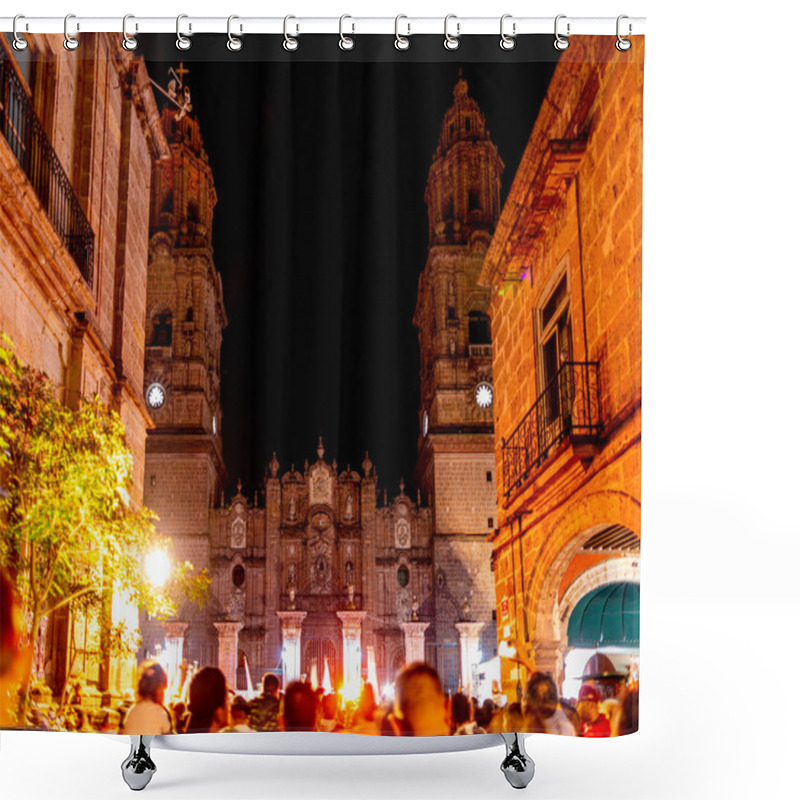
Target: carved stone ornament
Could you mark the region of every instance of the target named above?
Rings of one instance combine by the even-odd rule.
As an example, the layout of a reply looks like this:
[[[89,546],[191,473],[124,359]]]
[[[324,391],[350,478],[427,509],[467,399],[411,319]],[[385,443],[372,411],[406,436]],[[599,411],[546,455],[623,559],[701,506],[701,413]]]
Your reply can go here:
[[[234,520],[231,529],[231,547],[235,549],[240,549],[246,547],[246,526],[245,522],[241,517]]]
[[[311,504],[331,504],[332,494],[332,484],[330,476],[324,466],[318,466],[312,469],[310,485],[310,500]]]
[[[406,519],[401,518],[396,521],[395,528],[395,547],[399,549],[408,549],[411,545],[411,529],[410,525]]]

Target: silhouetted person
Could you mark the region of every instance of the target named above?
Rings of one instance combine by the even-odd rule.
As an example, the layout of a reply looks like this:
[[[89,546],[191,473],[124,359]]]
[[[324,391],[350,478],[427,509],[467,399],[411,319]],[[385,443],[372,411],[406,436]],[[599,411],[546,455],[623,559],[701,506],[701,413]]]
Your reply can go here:
[[[321,704],[321,718],[318,728],[321,731],[330,732],[338,730],[342,728],[337,719],[338,708],[336,695],[332,692],[323,696]]]
[[[229,708],[230,698],[224,674],[216,667],[207,666],[200,669],[192,678],[189,689],[188,715],[185,729],[185,733],[220,732],[229,725]]]
[[[580,689],[576,708],[581,726],[581,735],[588,738],[595,738],[608,737],[612,734],[609,720],[600,710],[600,705],[602,698],[600,691],[592,685],[584,684]]]
[[[223,732],[234,732],[239,733],[254,732],[254,730],[249,724],[249,709],[247,699],[237,694],[230,703],[230,725],[225,728]]]
[[[548,674],[540,672],[535,672],[528,681],[525,692],[525,704],[524,711],[526,731],[575,736],[577,731],[565,713],[560,707],[557,688],[554,679]]]
[[[397,678],[394,709],[393,713],[387,718],[387,722],[395,735],[450,735],[450,717],[447,700],[438,675],[432,667],[421,661],[406,666]],[[383,728],[381,732],[389,732]]]
[[[459,692],[452,697],[451,706],[451,711],[454,729],[454,735],[465,735],[485,733],[485,729],[476,722],[473,717],[474,713],[473,703],[467,696]]]
[[[283,731],[317,731],[318,704],[316,695],[309,685],[295,680],[287,687],[284,697],[283,722]]]
[[[280,682],[276,675],[268,672],[264,674],[262,681],[262,691],[261,695],[251,700],[249,705],[250,717],[250,726],[257,731],[276,731],[280,729]]]
[[[19,690],[30,672],[32,657],[32,649],[29,645],[23,649],[20,645],[23,635],[24,625],[14,586],[4,569],[0,569],[0,727],[21,727],[26,725],[26,720],[18,720],[19,700]]]
[[[364,684],[357,708],[353,718],[353,723],[350,730],[354,733],[371,734],[378,734],[380,730],[379,727],[379,710],[376,703],[374,689],[370,682]]]
[[[140,670],[137,689],[138,699],[136,703],[128,712],[125,718],[122,732],[129,735],[156,735],[172,733],[172,723],[169,713],[164,705],[164,696],[167,685],[167,675],[160,663],[156,661],[142,663]]]

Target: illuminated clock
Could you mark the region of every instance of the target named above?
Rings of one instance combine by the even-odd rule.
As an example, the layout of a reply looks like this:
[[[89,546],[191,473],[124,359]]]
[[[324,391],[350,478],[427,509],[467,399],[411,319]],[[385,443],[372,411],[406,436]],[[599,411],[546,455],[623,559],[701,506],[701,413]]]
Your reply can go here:
[[[426,437],[428,433],[429,419],[428,412],[424,410],[422,420],[422,431],[423,437]]]
[[[148,388],[146,394],[146,399],[149,406],[154,409],[158,409],[164,405],[166,398],[165,388],[160,383],[153,383]]]
[[[482,382],[476,386],[475,393],[475,400],[478,406],[484,409],[490,407],[493,401],[493,390],[491,384],[487,382]]]

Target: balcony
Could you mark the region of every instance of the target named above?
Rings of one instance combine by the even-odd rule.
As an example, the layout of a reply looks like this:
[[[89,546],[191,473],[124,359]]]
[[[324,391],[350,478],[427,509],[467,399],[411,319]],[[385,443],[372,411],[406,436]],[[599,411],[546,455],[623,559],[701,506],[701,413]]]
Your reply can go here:
[[[517,493],[525,482],[555,451],[566,438],[570,439],[575,455],[582,460],[590,459],[596,454],[601,430],[599,395],[599,362],[565,362],[508,439],[502,439],[503,481],[507,502]]]
[[[472,358],[484,358],[491,359],[492,355],[492,344],[473,344],[469,343],[469,356]]]
[[[6,53],[0,48],[0,131],[40,200],[54,229],[72,257],[88,287],[93,287],[94,247],[94,233],[66,174],[36,114],[27,92]]]

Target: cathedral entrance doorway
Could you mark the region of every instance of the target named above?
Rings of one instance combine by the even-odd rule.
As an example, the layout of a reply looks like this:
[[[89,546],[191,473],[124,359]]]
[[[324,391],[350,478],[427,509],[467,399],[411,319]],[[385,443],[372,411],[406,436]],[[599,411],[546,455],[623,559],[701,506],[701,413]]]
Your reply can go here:
[[[335,641],[329,638],[319,637],[307,638],[304,648],[302,667],[302,671],[314,688],[322,686],[326,692],[335,691],[339,685],[338,651]]]

